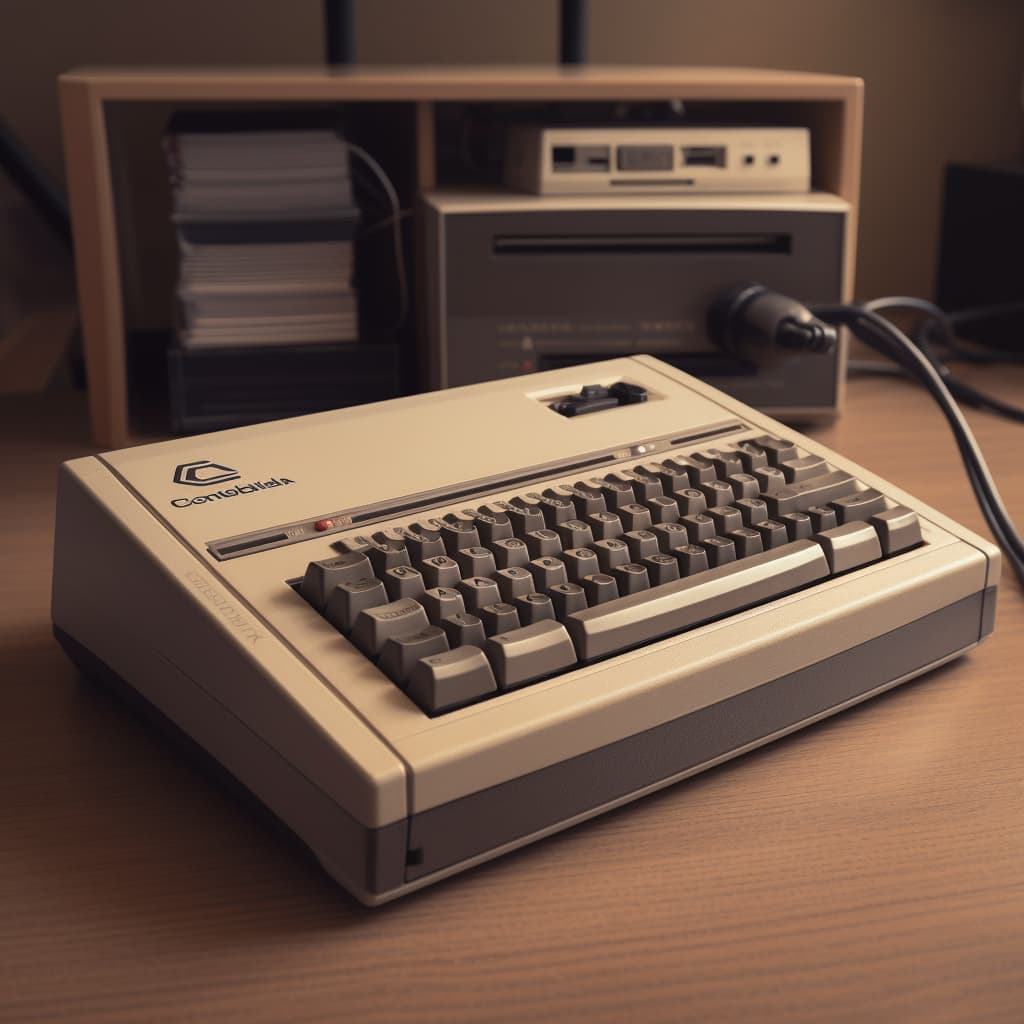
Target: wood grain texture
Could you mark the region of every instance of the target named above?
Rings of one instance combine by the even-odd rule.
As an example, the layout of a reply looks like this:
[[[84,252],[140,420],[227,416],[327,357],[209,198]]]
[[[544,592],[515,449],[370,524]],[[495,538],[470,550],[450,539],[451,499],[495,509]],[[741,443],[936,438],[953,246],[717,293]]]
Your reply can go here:
[[[524,1021],[1019,1021],[1024,1011],[1024,786],[1021,592],[1013,577],[1004,573],[995,636],[963,659],[875,700],[704,775],[386,907],[367,911],[337,888],[291,844],[192,768],[171,745],[112,698],[82,682],[49,635],[48,600],[55,468],[60,460],[88,451],[85,405],[18,398],[0,409],[3,563],[0,579],[0,671],[4,709],[0,725],[0,1019],[14,1021]],[[900,380],[853,379],[844,417],[815,435],[980,532],[985,532],[945,425],[923,392]],[[975,412],[970,415],[1010,508],[1024,509],[1020,427]],[[1024,401],[1024,371],[980,374],[1006,397]]]

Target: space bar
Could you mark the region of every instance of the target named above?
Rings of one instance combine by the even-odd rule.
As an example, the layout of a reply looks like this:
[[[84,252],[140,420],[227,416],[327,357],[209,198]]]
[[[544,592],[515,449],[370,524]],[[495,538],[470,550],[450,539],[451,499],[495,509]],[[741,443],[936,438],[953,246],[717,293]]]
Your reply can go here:
[[[822,547],[807,538],[756,555],[571,614],[564,621],[581,661],[590,661],[640,645],[767,601],[798,588],[829,577],[829,566]]]

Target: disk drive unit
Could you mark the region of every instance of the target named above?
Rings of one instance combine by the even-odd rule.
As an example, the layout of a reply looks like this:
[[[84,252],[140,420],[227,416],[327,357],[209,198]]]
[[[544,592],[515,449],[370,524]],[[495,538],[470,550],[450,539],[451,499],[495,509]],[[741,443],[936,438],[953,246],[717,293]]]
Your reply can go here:
[[[509,187],[539,194],[565,194],[642,191],[807,193],[811,187],[810,133],[806,127],[555,127],[515,126],[507,133],[503,179]]]
[[[707,313],[713,299],[725,289],[742,281],[755,281],[811,304],[844,300],[844,242],[851,214],[848,202],[828,193],[757,195],[618,195],[538,196],[494,190],[457,191],[439,190],[424,195],[423,236],[427,319],[425,373],[429,387],[439,389],[634,354],[652,354],[773,415],[799,421],[832,418],[838,411],[845,368],[845,338],[832,353],[774,352],[771,362],[755,366],[723,353],[707,336]]]

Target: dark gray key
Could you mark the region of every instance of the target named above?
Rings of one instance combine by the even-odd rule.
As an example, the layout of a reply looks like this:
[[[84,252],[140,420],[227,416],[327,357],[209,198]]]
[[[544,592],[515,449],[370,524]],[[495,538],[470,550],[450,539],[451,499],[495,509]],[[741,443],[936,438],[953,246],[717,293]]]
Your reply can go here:
[[[646,500],[644,504],[650,511],[652,524],[674,523],[678,521],[680,514],[679,504],[674,497],[663,495]]]
[[[629,551],[630,560],[638,562],[650,555],[658,554],[660,550],[657,536],[652,530],[644,529],[638,529],[624,534],[621,539],[626,543]]]
[[[791,511],[808,511],[813,507],[818,506],[850,493],[856,489],[856,483],[853,477],[844,471],[837,470],[778,488],[772,488],[762,491],[761,497],[767,502],[770,517],[775,518]]]
[[[679,522],[653,525],[651,532],[658,538],[660,552],[668,553],[689,543],[689,536],[685,527]]]
[[[368,537],[361,535],[351,535],[339,539],[333,542],[331,546],[343,554],[365,554],[371,543]]]
[[[791,442],[775,438],[768,435],[763,435],[754,439],[754,443],[766,453],[769,463],[773,466],[777,466],[782,462],[798,457],[797,449]]]
[[[507,539],[499,540],[492,544],[491,549],[494,555],[497,568],[501,569],[511,567],[523,567],[528,563],[530,556],[525,542],[519,538],[514,537]]]
[[[737,453],[730,451],[725,451],[715,448],[710,448],[695,453],[692,458],[703,461],[713,467],[718,478],[725,479],[734,474],[743,472],[743,467]]]
[[[555,585],[548,590],[548,595],[552,602],[556,619],[563,620],[565,616],[575,611],[581,610],[587,607],[585,592],[580,585],[573,583],[564,583]]]
[[[764,550],[770,550],[781,546],[789,542],[789,538],[786,527],[782,523],[771,520],[764,520],[756,523],[753,527],[760,535]]]
[[[561,559],[551,556],[544,556],[530,561],[526,567],[533,576],[534,580],[534,589],[540,592],[545,592],[558,583],[568,582],[567,572],[565,564]]]
[[[531,491],[527,496],[535,501],[542,513],[548,528],[553,529],[563,522],[575,518],[576,514],[574,505],[568,498],[556,497]]]
[[[494,574],[497,569],[494,554],[485,546],[471,546],[455,552],[453,557],[458,565],[463,578],[471,576],[489,576]]]
[[[579,583],[584,576],[600,571],[600,565],[595,552],[589,547],[570,548],[562,553],[560,557],[566,567],[567,578],[569,582]]]
[[[751,527],[768,518],[766,504],[760,498],[741,498],[735,502],[735,507],[739,509],[745,526]]]
[[[835,510],[827,506],[813,506],[807,510],[811,522],[812,528],[814,533],[822,532],[833,528],[838,525],[838,519],[836,515]]]
[[[418,599],[426,589],[423,575],[416,569],[410,566],[398,566],[384,572],[383,582],[389,598],[392,601],[407,598]]]
[[[619,595],[617,583],[611,575],[603,573],[596,573],[584,577],[581,583],[589,606],[600,604],[617,599]]]
[[[451,648],[470,645],[482,648],[486,640],[486,635],[482,621],[477,615],[468,612],[458,613],[448,616],[441,621],[440,625],[444,630]]]
[[[532,592],[516,598],[513,603],[518,612],[521,625],[528,625],[541,621],[555,619],[554,607],[549,595]]]
[[[628,563],[630,559],[629,550],[625,542],[620,539],[596,540],[591,549],[596,553],[601,571],[608,572],[616,566]]]
[[[503,511],[499,516],[482,512],[478,512],[475,524],[483,546],[489,546],[497,541],[513,537],[514,535],[511,523]]]
[[[404,527],[391,527],[373,532],[371,539],[376,543],[396,547],[401,547],[406,546],[408,538],[408,534]]]
[[[524,538],[531,558],[536,558],[546,556],[552,556],[560,554],[562,550],[562,546],[559,534],[552,529],[545,528],[531,532]]]
[[[440,533],[448,554],[453,556],[458,551],[470,547],[480,546],[480,538],[474,521],[461,517],[455,517],[451,519],[447,518],[441,523]]]
[[[671,582],[680,578],[679,563],[673,555],[661,554],[660,553],[643,558],[641,563],[647,570],[650,583],[652,587]]]
[[[729,504],[735,499],[732,487],[727,481],[716,479],[707,483],[700,484],[697,489],[701,491],[705,497],[709,508]]]
[[[767,456],[763,449],[750,442],[739,442],[736,446],[736,453],[741,462],[745,472],[751,473],[756,469],[767,467],[768,463]]]
[[[371,657],[376,657],[389,637],[417,632],[427,627],[429,623],[424,608],[415,600],[407,598],[362,610],[357,617],[352,633],[352,639],[356,646]]]
[[[647,463],[642,467],[644,471],[657,477],[661,483],[664,494],[673,496],[677,493],[690,487],[690,477],[686,472],[678,469],[671,468],[662,463]]]
[[[697,543],[715,535],[715,523],[706,513],[698,513],[693,515],[684,516],[680,521],[686,530],[689,538],[690,543]]]
[[[606,504],[602,495],[595,489],[578,484],[574,487],[564,485],[546,488],[543,493],[548,496],[565,498],[573,503],[577,519],[584,519],[588,516],[600,512],[606,511]]]
[[[553,528],[560,537],[563,549],[569,549],[586,547],[593,543],[594,538],[591,526],[579,519],[571,519]]]
[[[812,540],[819,543],[823,548],[832,572],[838,573],[858,568],[882,557],[882,551],[878,535],[870,523],[853,522],[816,534]]]
[[[368,576],[355,580],[351,580],[338,585],[328,600],[324,613],[325,618],[340,631],[347,634],[352,631],[360,611],[387,603],[388,597],[383,583],[374,576]]]
[[[622,521],[613,512],[600,512],[586,517],[585,521],[590,525],[595,541],[613,539],[621,536],[623,529]]]
[[[463,580],[456,585],[456,589],[462,594],[467,611],[475,615],[485,605],[500,602],[501,596],[496,582],[488,577],[474,576]]]
[[[727,537],[734,542],[737,558],[746,558],[761,553],[764,549],[760,533],[753,529],[745,527],[741,527],[730,532]]]
[[[389,638],[383,645],[378,663],[379,669],[401,688],[405,687],[419,659],[448,651],[449,647],[446,635],[442,629],[435,625],[430,625],[414,633]]]
[[[778,468],[782,471],[788,482],[798,482],[808,478],[828,472],[829,468],[822,457],[814,455],[808,455],[787,460],[779,463]]]
[[[420,568],[427,588],[436,587],[453,587],[461,580],[461,572],[456,561],[447,555],[439,555],[428,558],[422,562]]]
[[[499,602],[484,606],[480,609],[478,614],[484,626],[485,633],[489,636],[502,632],[519,628],[520,622],[516,607],[511,603]]]
[[[631,485],[637,502],[645,504],[652,499],[664,496],[663,486],[659,478],[640,469],[630,471],[620,471],[621,478]]]
[[[681,577],[688,577],[707,570],[710,564],[708,558],[707,553],[703,547],[695,544],[691,544],[671,552],[679,564]]]
[[[353,552],[309,563],[299,589],[300,594],[318,611],[323,611],[335,587],[342,583],[373,575],[371,564],[365,555]]]
[[[504,507],[512,526],[516,538],[524,539],[532,531],[545,528],[546,526],[543,513],[539,506],[534,503],[519,504],[526,501],[526,498],[515,498]]]
[[[511,567],[498,570],[493,577],[498,586],[503,601],[510,602],[516,598],[534,590],[533,576],[528,570],[522,567]]]
[[[633,594],[650,588],[650,580],[646,567],[636,563],[628,563],[609,570],[609,574],[615,579],[620,595]]]
[[[614,512],[624,505],[633,503],[635,497],[632,487],[625,482],[606,479],[589,481],[587,482],[597,488],[604,498],[609,512]]]
[[[887,557],[906,550],[922,542],[921,529],[917,514],[912,510],[903,506],[898,506],[872,516],[870,522],[878,534],[882,551]]]
[[[874,515],[885,510],[886,506],[884,496],[875,489],[867,489],[844,497],[838,498],[831,502],[831,506],[835,511],[840,525],[850,522],[867,521]]]
[[[665,465],[671,470],[686,474],[692,488],[701,483],[706,483],[715,479],[717,474],[712,464],[701,462],[682,456],[672,456],[663,460]]]
[[[388,569],[400,566],[410,566],[411,562],[408,550],[403,546],[399,547],[372,542],[366,553],[370,561],[375,574],[382,577]]]
[[[709,565],[714,568],[736,560],[736,551],[734,543],[726,537],[715,536],[699,542],[699,544],[707,553]]]
[[[634,502],[620,507],[616,512],[622,522],[624,532],[647,529],[652,525],[651,511],[646,506]]]
[[[407,531],[406,545],[413,563],[419,564],[428,558],[446,554],[446,549],[439,531],[425,529],[421,531]]]
[[[681,516],[700,514],[706,510],[709,504],[703,492],[695,488],[688,488],[674,495],[679,506]]]
[[[809,539],[814,531],[810,517],[804,512],[794,512],[785,514],[776,518],[785,526],[790,541]]]
[[[743,523],[742,515],[739,509],[729,506],[719,506],[708,509],[707,516],[714,523],[715,533],[724,535],[742,527]]]
[[[461,593],[453,588],[447,587],[435,587],[425,591],[419,600],[423,606],[431,623],[438,626],[443,619],[449,616],[466,612]]]
[[[762,491],[785,488],[787,484],[785,477],[781,470],[776,467],[770,466],[753,470],[752,474],[758,481]]]
[[[421,659],[413,668],[406,690],[407,695],[423,710],[431,715],[452,711],[496,692],[497,688],[490,665],[481,648],[475,646],[457,648]]]
[[[732,487],[734,497],[737,499],[747,499],[756,498],[759,493],[760,486],[756,478],[751,475],[743,473],[736,473],[727,477],[726,480]]]
[[[491,664],[499,689],[508,690],[533,682],[544,677],[565,671],[576,664],[576,652],[564,626],[554,621],[546,620],[505,633],[495,635],[486,642],[484,650]]]
[[[829,567],[821,546],[813,541],[805,540],[740,561],[720,566],[654,589],[631,595],[570,615],[565,622],[582,661],[593,660],[691,628],[713,619],[761,604],[805,585],[829,577]]]

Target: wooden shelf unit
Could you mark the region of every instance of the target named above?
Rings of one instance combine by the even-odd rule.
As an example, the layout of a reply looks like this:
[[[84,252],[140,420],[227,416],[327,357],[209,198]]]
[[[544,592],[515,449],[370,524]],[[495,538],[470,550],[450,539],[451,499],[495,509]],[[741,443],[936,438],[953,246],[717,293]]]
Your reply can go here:
[[[446,182],[438,180],[435,113],[437,104],[485,102],[495,104],[681,101],[685,104],[716,104],[736,115],[779,124],[805,125],[811,129],[815,185],[852,203],[846,255],[846,297],[852,296],[863,115],[863,82],[858,78],[797,72],[715,67],[539,66],[424,66],[419,67],[187,69],[81,67],[59,76],[59,92],[65,160],[74,235],[78,292],[93,441],[106,448],[124,447],[143,439],[129,415],[122,262],[135,254],[122,252],[114,181],[118,171],[111,144],[110,115],[116,105],[279,104],[410,104],[414,129],[412,179],[416,193]]]

